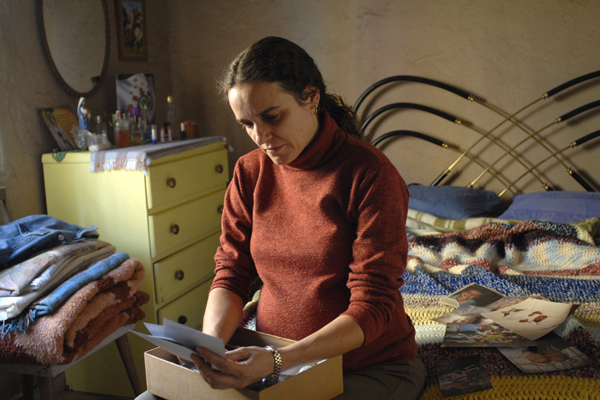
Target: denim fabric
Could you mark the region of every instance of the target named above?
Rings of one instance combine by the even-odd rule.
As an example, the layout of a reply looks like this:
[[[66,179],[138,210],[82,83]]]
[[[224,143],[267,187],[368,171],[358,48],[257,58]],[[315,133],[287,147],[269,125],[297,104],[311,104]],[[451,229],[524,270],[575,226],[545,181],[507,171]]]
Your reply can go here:
[[[46,215],[31,215],[4,225],[0,226],[0,270],[25,260],[42,251],[64,244],[76,242],[89,238],[95,239],[99,237],[96,225],[87,228],[83,228],[77,225],[67,223],[56,218]]]

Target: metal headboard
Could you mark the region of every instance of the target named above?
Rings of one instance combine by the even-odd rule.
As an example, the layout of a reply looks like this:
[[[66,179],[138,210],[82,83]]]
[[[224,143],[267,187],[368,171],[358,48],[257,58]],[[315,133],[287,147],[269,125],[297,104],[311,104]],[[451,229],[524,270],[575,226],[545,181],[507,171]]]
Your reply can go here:
[[[398,109],[412,109],[435,115],[479,134],[479,138],[463,150],[456,146],[427,134],[408,130],[395,130],[384,134],[373,140],[372,144],[377,146],[384,142],[404,136],[409,136],[424,140],[436,145],[459,152],[459,157],[430,184],[439,185],[464,157],[470,159],[483,168],[482,172],[466,186],[471,188],[487,173],[504,185],[504,189],[498,194],[501,196],[512,189],[524,176],[531,175],[540,182],[545,190],[554,190],[551,184],[545,181],[538,169],[540,165],[551,159],[557,160],[566,170],[569,175],[586,191],[595,191],[594,187],[581,176],[578,172],[559,157],[561,153],[595,139],[600,135],[600,130],[588,133],[559,150],[553,150],[541,133],[548,128],[600,107],[600,100],[591,102],[558,116],[550,123],[535,132],[516,117],[535,104],[582,83],[600,77],[600,70],[577,77],[555,87],[512,114],[508,114],[491,105],[466,91],[438,81],[426,78],[407,75],[392,76],[378,81],[367,89],[359,98],[354,106],[354,111],[358,113],[360,107],[370,95],[382,86],[395,82],[414,82],[432,86],[452,93],[470,102],[480,105],[502,117],[502,121],[490,130],[484,130],[450,113],[423,104],[400,102],[384,105],[365,117],[361,127],[363,136],[368,140],[367,129],[370,124],[382,115]],[[494,168],[505,156],[510,156],[524,168],[525,172],[510,182],[500,176]],[[502,150],[501,155],[489,164],[475,158],[471,153],[475,146],[485,139]],[[492,133],[507,122],[526,135],[516,145],[506,146]],[[517,149],[531,139],[549,154],[546,158],[533,164],[525,161]]]

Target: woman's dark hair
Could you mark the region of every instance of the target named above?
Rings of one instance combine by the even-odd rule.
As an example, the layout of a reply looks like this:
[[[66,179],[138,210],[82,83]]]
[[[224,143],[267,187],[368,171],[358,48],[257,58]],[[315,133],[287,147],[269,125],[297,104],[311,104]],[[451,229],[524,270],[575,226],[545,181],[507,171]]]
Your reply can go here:
[[[321,74],[313,60],[303,48],[288,40],[277,37],[266,37],[251,45],[236,57],[220,78],[219,87],[223,95],[227,96],[228,91],[235,86],[247,82],[257,81],[270,82],[279,82],[283,88],[292,94],[299,103],[304,103],[311,94],[304,90],[308,87],[316,87],[320,94],[319,115],[320,119],[325,111],[333,118],[341,129],[353,136],[360,138],[360,129],[356,115],[352,109],[343,100],[339,95],[328,93]]]

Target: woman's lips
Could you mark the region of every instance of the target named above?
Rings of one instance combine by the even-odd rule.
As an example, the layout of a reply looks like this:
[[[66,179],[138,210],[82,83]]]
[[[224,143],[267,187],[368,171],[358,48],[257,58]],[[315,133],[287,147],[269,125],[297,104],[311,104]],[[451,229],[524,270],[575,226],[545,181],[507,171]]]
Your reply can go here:
[[[281,146],[266,148],[265,151],[270,154],[273,154],[277,152],[284,147],[283,146],[282,144]]]

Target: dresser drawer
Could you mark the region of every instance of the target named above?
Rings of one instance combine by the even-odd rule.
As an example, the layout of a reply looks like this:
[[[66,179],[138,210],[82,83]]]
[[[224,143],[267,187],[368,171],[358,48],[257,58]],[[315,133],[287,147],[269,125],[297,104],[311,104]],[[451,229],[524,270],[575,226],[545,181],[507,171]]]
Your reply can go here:
[[[227,183],[229,177],[227,157],[227,150],[224,148],[219,150],[190,157],[171,162],[150,167],[147,179],[147,205],[149,210],[159,208],[195,195],[196,194]]]
[[[183,204],[177,207],[164,212],[149,216],[150,244],[152,257],[162,258],[206,236],[219,230],[224,199],[225,189],[224,189]]]
[[[158,323],[162,325],[164,318],[181,323],[193,328],[197,329],[201,328],[205,309],[212,280],[212,279],[195,288],[178,299],[158,310]]]
[[[186,248],[158,262],[154,263],[154,270],[157,304],[162,305],[176,298],[179,294],[184,293],[201,282],[213,276],[215,267],[214,256],[219,245],[220,233],[217,233]]]

